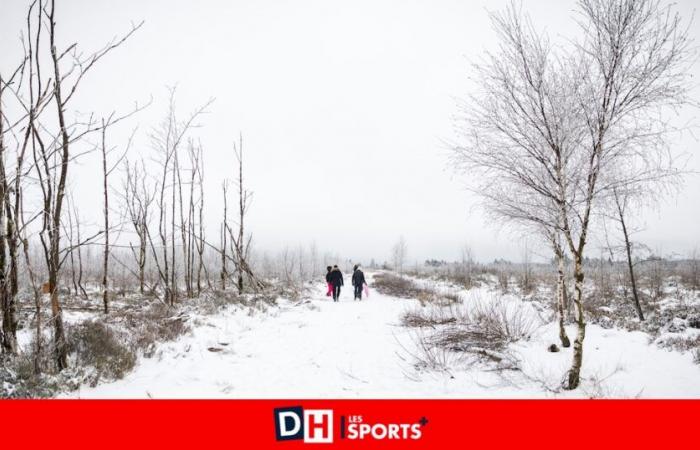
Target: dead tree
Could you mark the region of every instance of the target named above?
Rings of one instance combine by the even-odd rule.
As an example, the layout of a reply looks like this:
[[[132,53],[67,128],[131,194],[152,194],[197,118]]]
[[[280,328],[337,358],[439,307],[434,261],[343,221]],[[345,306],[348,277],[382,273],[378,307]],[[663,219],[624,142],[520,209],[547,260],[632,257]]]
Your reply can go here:
[[[234,153],[237,163],[238,175],[237,179],[238,195],[238,224],[236,233],[228,226],[228,232],[232,247],[232,261],[235,267],[237,275],[237,286],[239,294],[243,293],[244,289],[244,277],[247,277],[254,289],[263,289],[265,285],[254,273],[248,261],[252,238],[251,234],[246,235],[244,226],[245,218],[251,203],[252,193],[245,187],[244,183],[243,146],[242,135],[239,135],[239,140],[238,145],[234,144]]]
[[[68,252],[71,263],[71,278],[76,296],[81,295],[86,301],[89,298],[83,284],[83,277],[84,273],[83,266],[82,248],[79,244],[81,241],[81,224],[77,206],[72,195],[69,195],[68,210],[68,223],[65,232],[69,247],[72,250]],[[77,264],[76,261],[76,254],[77,256]]]
[[[202,115],[213,101],[212,98],[202,106],[193,111],[185,121],[181,121],[176,117],[175,98],[175,89],[171,88],[169,92],[170,96],[168,113],[166,117],[151,135],[152,146],[160,155],[159,163],[161,167],[160,181],[155,201],[158,212],[158,242],[153,238],[147,226],[146,231],[154,263],[156,267],[160,284],[164,291],[166,305],[175,305],[178,293],[178,281],[176,263],[176,234],[178,229],[176,219],[177,210],[179,166],[177,158],[179,149],[188,132],[195,127],[197,118]],[[168,209],[170,213],[168,224]],[[168,180],[172,183],[168,187]],[[170,198],[170,204],[166,201]]]
[[[6,219],[6,210],[5,205],[9,204],[6,198],[11,194],[7,191],[9,186],[5,165],[6,153],[4,141],[5,129],[5,117],[3,111],[3,94],[6,88],[7,83],[3,80],[2,74],[0,74],[0,202],[0,231],[0,303],[2,315],[2,327],[0,330],[0,343],[3,350],[13,354],[17,352],[17,344],[16,331],[17,327],[16,310],[14,299],[9,292],[6,274],[7,272],[7,242],[9,233],[5,225]]]
[[[6,83],[0,73],[0,205],[0,303],[2,314],[2,329],[0,329],[0,343],[3,350],[12,354],[17,353],[17,339],[16,335],[17,327],[16,306],[15,302],[16,294],[16,287],[14,290],[9,286],[7,274],[7,252],[8,242],[13,240],[12,236],[14,233],[10,225],[12,216],[11,204],[9,199],[10,195],[9,182],[5,166],[6,154],[6,149],[4,141],[6,120],[3,111],[3,95],[8,83],[12,83],[14,77],[19,72],[15,72],[14,76]],[[16,261],[10,265],[16,268]],[[11,248],[10,255],[14,253]],[[16,250],[14,254],[16,259]]]
[[[189,138],[188,145],[189,168],[190,174],[188,185],[187,205],[185,209],[185,197],[183,193],[183,184],[182,173],[177,152],[175,154],[175,168],[180,220],[179,226],[182,243],[182,254],[184,278],[186,293],[188,298],[194,297],[195,287],[195,281],[197,285],[197,291],[201,293],[201,273],[202,268],[200,252],[200,262],[197,275],[195,275],[195,247],[204,249],[195,242],[202,230],[201,225],[199,233],[195,231],[197,217],[196,213],[197,203],[203,202],[203,196],[200,191],[199,198],[195,198],[195,188],[197,184],[197,178],[201,171],[201,149],[196,149],[193,140]],[[200,207],[200,217],[202,212]]]
[[[35,41],[24,42],[24,58],[7,79],[0,74],[0,223],[2,227],[0,231],[0,309],[2,315],[2,328],[0,328],[0,348],[12,354],[17,353],[17,307],[16,300],[18,292],[19,263],[19,232],[17,223],[20,207],[25,156],[31,137],[31,126],[40,112],[45,106],[49,97],[48,87],[42,89],[40,77],[35,77],[35,60],[34,55]],[[5,135],[11,135],[16,143],[16,164],[13,178],[6,168],[9,150]],[[4,106],[10,95],[17,102],[20,111],[19,116],[11,119],[5,113]],[[31,36],[31,17],[36,4],[32,3],[27,14],[27,35]],[[28,86],[28,98],[21,95],[23,84]],[[15,130],[25,128],[20,136],[15,135]]]
[[[48,41],[52,78],[52,102],[55,107],[58,139],[45,139],[46,133],[43,128],[32,124],[32,134],[36,144],[34,155],[36,169],[42,196],[42,226],[40,236],[47,268],[54,333],[54,357],[57,369],[61,370],[67,367],[67,354],[61,304],[58,291],[59,276],[65,253],[61,247],[61,223],[70,163],[76,157],[71,150],[73,145],[88,134],[100,131],[106,124],[101,125],[91,118],[86,122],[68,122],[67,110],[83,79],[103,57],[126,41],[142,24],[135,26],[121,38],[111,42],[101,49],[84,57],[77,49],[77,43],[59,51],[57,42],[56,11],[55,0],[51,0],[46,4],[41,0],[37,6],[41,16],[38,21],[46,20],[48,28]],[[40,70],[41,59],[36,55],[36,70]],[[117,122],[127,116],[111,119],[109,124]],[[70,58],[71,64],[63,64],[64,58]]]
[[[109,250],[110,246],[109,235],[109,191],[107,161],[106,130],[104,118],[102,122],[101,143],[102,169],[103,171],[103,194],[104,234],[103,265],[102,287],[103,295],[103,308],[105,314],[108,314],[109,310],[108,282],[109,278]]]
[[[26,247],[25,229],[37,216],[25,218],[22,209],[23,189],[27,171],[25,165],[28,148],[35,146],[36,139],[34,135],[37,120],[46,109],[53,97],[50,80],[44,84],[40,70],[40,47],[43,25],[42,19],[44,3],[36,0],[30,3],[26,16],[26,34],[22,39],[24,50],[23,61],[7,80],[0,76],[0,149],[1,179],[0,186],[2,193],[0,207],[4,216],[3,224],[2,243],[7,252],[3,252],[3,264],[7,263],[6,257],[9,256],[9,277],[3,266],[2,294],[3,332],[2,346],[7,351],[16,352],[16,299],[18,291],[18,285],[20,258],[19,251],[21,242]],[[6,138],[8,133],[12,135],[16,144],[14,178],[10,177],[5,167],[8,148]],[[9,118],[2,109],[10,95],[16,102],[20,112],[18,117]],[[35,361],[35,371],[39,373],[40,327],[40,298],[37,297],[36,309],[37,313],[37,349]],[[33,286],[35,287],[32,268],[27,264]],[[14,131],[18,129],[22,132],[19,136]]]
[[[223,221],[221,226],[220,239],[221,239],[220,246],[221,263],[220,282],[222,291],[226,290],[226,282],[229,276],[227,268],[227,237],[229,228],[228,223],[228,182],[224,180],[222,186],[224,206],[223,211]]]
[[[143,296],[145,288],[145,274],[147,262],[148,242],[148,229],[151,217],[151,207],[155,199],[156,193],[147,183],[146,171],[142,160],[140,168],[136,162],[132,167],[127,160],[125,164],[126,179],[123,186],[125,207],[129,220],[132,225],[138,241],[135,247],[130,241],[129,246],[136,263],[139,288],[139,293]]]
[[[103,260],[102,286],[103,306],[104,313],[108,315],[109,309],[109,270],[110,248],[109,185],[108,179],[110,175],[126,156],[131,145],[135,132],[130,137],[125,150],[121,157],[110,167],[108,165],[108,155],[111,150],[107,148],[106,136],[111,116],[108,120],[102,119],[100,151],[102,160],[103,190],[103,208],[104,226],[103,231],[104,237]]]
[[[208,271],[204,262],[205,246],[204,211],[204,182],[203,159],[203,151],[200,143],[197,150],[197,154],[196,158],[198,162],[197,167],[196,180],[199,198],[198,205],[198,217],[197,236],[194,240],[198,257],[197,270],[197,296],[201,295],[202,289],[202,277],[207,281],[207,285],[211,290],[211,284]]]
[[[196,289],[197,296],[201,295],[202,289],[203,276],[208,279],[208,274],[204,262],[205,237],[203,219],[204,212],[203,171],[203,152],[200,142],[197,146],[191,140],[188,149],[190,168],[188,213],[186,225],[187,234],[186,249],[186,261],[189,284],[189,295],[193,297]]]
[[[182,184],[182,178],[179,154],[176,148],[174,155],[173,186],[173,206],[178,205],[179,213],[179,222],[178,227],[180,231],[183,263],[183,271],[185,287],[185,293],[188,298],[192,297],[192,289],[189,268],[189,257],[188,240],[189,242],[188,224],[185,220],[184,211],[184,204]],[[173,240],[173,268],[175,268],[175,245]],[[175,237],[175,223],[173,220],[172,236]],[[173,213],[172,218],[175,219],[175,207],[173,207]],[[176,273],[173,269],[173,278],[176,278]]]

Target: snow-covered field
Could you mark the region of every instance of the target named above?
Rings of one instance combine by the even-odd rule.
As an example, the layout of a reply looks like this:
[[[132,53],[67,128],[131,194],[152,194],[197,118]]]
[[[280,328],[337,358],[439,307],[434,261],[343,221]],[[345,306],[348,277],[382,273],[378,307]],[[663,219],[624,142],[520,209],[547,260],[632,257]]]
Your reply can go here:
[[[417,301],[393,298],[372,291],[370,298],[360,302],[352,301],[350,290],[346,287],[338,304],[326,298],[324,286],[319,285],[310,299],[297,303],[285,301],[263,313],[250,314],[249,310],[231,308],[216,316],[198,316],[193,333],[161,347],[159,354],[151,359],[142,358],[135,370],[122,380],[81,389],[65,396],[76,398],[436,398],[627,397],[700,398],[700,366],[693,363],[691,355],[657,348],[645,333],[602,328],[594,325],[587,326],[582,387],[572,393],[557,389],[571,361],[571,348],[555,353],[547,352],[547,345],[558,342],[555,325],[546,325],[538,329],[529,341],[513,344],[510,349],[522,363],[522,371],[504,375],[484,365],[460,367],[447,371],[427,370],[416,365],[415,331],[399,325],[400,313],[419,306]],[[480,291],[464,291],[465,304]],[[576,335],[571,326],[569,336]]]

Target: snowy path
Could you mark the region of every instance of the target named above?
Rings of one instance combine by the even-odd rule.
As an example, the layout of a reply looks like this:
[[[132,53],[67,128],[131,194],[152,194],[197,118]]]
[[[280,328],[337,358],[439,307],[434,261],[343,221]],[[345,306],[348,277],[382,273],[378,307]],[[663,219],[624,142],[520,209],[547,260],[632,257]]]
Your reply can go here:
[[[412,396],[412,390],[406,390],[406,380],[401,366],[411,367],[396,352],[400,347],[396,340],[406,336],[406,331],[397,325],[399,314],[407,307],[408,301],[390,299],[372,292],[370,299],[357,302],[351,300],[352,294],[346,286],[341,295],[341,302],[333,303],[319,289],[311,301],[300,305],[284,304],[280,310],[269,314],[257,313],[251,316],[240,312],[204,318],[206,325],[195,328],[194,334],[164,347],[162,358],[142,359],[137,370],[122,380],[74,393],[80,397],[285,397],[318,396],[322,397],[389,396]],[[221,352],[209,352],[208,347],[221,347]]]
[[[137,368],[123,380],[82,389],[67,396],[86,398],[391,398],[427,398],[450,397],[473,398],[503,397],[516,398],[553,396],[536,380],[516,380],[515,384],[506,383],[493,373],[474,370],[453,371],[453,377],[442,373],[415,372],[408,349],[414,348],[410,332],[397,324],[401,312],[418,302],[382,296],[373,291],[370,299],[358,303],[351,300],[352,294],[346,286],[338,303],[330,302],[320,285],[310,301],[300,304],[284,303],[266,313],[248,314],[243,310],[203,318],[192,334],[164,346],[160,357],[141,359]],[[583,377],[605,379],[601,383],[589,382],[588,386],[566,396],[591,396],[700,397],[700,367],[692,363],[691,356],[659,349],[648,344],[647,335],[588,326]],[[554,355],[545,351],[547,344],[555,342],[556,328],[545,325],[528,343],[520,343],[514,346],[526,362],[524,366],[530,375],[546,379],[549,386],[556,385],[571,361],[570,348]],[[220,348],[219,352],[208,351],[210,347]]]

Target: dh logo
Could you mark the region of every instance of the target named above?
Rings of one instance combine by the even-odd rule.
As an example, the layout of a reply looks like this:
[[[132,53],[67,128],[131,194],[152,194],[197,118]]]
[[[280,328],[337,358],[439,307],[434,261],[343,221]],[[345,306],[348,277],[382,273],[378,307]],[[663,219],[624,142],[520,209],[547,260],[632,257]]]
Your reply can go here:
[[[305,410],[300,406],[296,407],[275,408],[274,413],[276,440],[280,441],[295,440],[302,440],[306,443],[333,443],[333,410]]]

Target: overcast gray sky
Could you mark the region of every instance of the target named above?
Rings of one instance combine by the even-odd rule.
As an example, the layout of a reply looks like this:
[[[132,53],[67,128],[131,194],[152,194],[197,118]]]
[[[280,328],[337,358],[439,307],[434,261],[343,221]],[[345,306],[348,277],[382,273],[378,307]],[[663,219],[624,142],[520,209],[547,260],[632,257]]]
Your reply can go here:
[[[494,44],[486,10],[502,9],[506,1],[367,1],[219,1],[59,0],[58,27],[61,43],[79,41],[84,51],[97,48],[117,34],[127,31],[131,22],[145,21],[145,25],[129,42],[102,61],[86,81],[75,106],[105,115],[114,110],[128,110],[133,102],[155,97],[151,107],[112,133],[112,145],[124,144],[134,125],[140,126],[132,156],[149,153],[147,132],[165,112],[167,85],[178,85],[177,104],[182,115],[213,96],[217,99],[195,134],[204,142],[208,219],[213,234],[221,212],[220,181],[235,176],[231,147],[240,130],[244,135],[248,185],[255,193],[249,223],[259,249],[272,251],[315,241],[320,252],[338,253],[354,259],[388,259],[391,246],[401,234],[407,238],[410,261],[430,258],[458,259],[461,245],[468,242],[479,260],[487,261],[497,257],[519,260],[523,241],[487,222],[448,165],[446,141],[452,139],[456,101],[470,92],[469,63]],[[699,176],[691,174],[682,193],[634,220],[645,230],[636,237],[664,254],[686,253],[700,242]],[[0,70],[6,71],[16,60],[27,0],[0,0]],[[94,157],[87,157],[75,168],[72,186],[86,220],[98,222],[101,209],[99,167]],[[525,1],[524,6],[538,26],[546,26],[554,40],[559,33],[571,33],[573,1]],[[689,135],[678,140],[676,147],[692,154],[688,169],[700,170],[698,142]],[[682,0],[677,4],[687,17],[692,14],[695,0]],[[697,40],[700,27],[696,24],[691,31]]]

